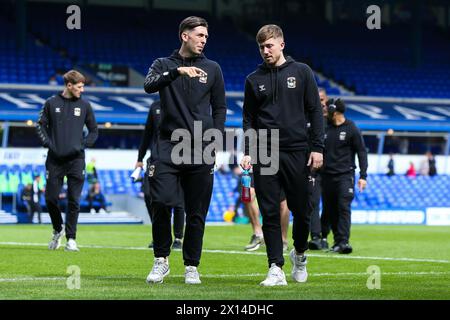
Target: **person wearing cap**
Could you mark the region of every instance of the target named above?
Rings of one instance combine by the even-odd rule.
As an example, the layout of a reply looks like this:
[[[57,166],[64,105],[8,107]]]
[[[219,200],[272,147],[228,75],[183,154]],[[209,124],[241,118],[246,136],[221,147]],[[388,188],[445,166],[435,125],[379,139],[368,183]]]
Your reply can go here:
[[[351,222],[351,204],[354,198],[355,174],[355,154],[358,155],[360,174],[357,186],[361,193],[366,188],[367,170],[368,165],[367,152],[362,135],[359,130],[353,122],[345,117],[345,103],[340,99],[335,100],[331,99],[327,103],[329,124],[326,130],[325,139],[324,163],[322,171],[322,186],[323,214],[329,216],[334,237],[334,244],[331,249],[332,252],[347,254],[352,253],[352,248],[349,243]]]

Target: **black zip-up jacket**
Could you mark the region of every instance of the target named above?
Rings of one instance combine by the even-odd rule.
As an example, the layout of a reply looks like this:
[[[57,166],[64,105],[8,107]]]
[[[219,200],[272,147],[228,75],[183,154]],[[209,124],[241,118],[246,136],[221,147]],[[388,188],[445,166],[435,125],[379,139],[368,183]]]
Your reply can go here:
[[[362,135],[352,120],[346,119],[344,123],[338,126],[330,123],[328,125],[325,137],[325,145],[324,164],[322,173],[334,175],[348,173],[354,173],[356,167],[355,162],[355,154],[359,155],[358,156],[360,171],[360,179],[367,180],[367,173],[368,163],[367,152]]]
[[[305,64],[294,61],[291,57],[287,57],[285,63],[278,67],[269,67],[264,63],[259,66],[257,70],[247,76],[245,84],[245,93],[243,109],[243,131],[250,129],[279,129],[279,149],[284,151],[307,150],[309,146],[308,142],[310,138],[311,151],[323,153],[323,139],[324,133],[322,109],[317,87],[312,70]],[[311,133],[309,138],[306,126],[307,120],[311,121]],[[249,155],[249,147],[246,143],[245,154]]]
[[[203,54],[190,58],[183,58],[176,49],[170,57],[156,59],[150,68],[144,82],[144,88],[147,93],[159,92],[161,104],[161,115],[159,135],[159,140],[164,146],[157,152],[162,153],[167,157],[172,148],[177,142],[170,143],[172,132],[177,129],[186,129],[194,138],[194,121],[202,121],[202,133],[211,128],[215,128],[223,132],[227,109],[226,104],[224,82],[221,68],[217,63],[206,58]],[[206,71],[207,76],[191,78],[179,75],[176,68],[194,66]]]
[[[150,146],[151,156],[154,157],[155,155],[156,149],[155,147],[158,135],[158,127],[160,120],[160,113],[161,109],[160,105],[160,101],[155,101],[150,107],[146,122],[144,131],[142,135],[141,141],[138,154],[138,162],[142,162],[145,156],[147,151]]]
[[[49,156],[62,160],[71,158],[84,157],[84,148],[93,146],[98,136],[98,129],[94,113],[89,103],[85,100],[76,98],[68,99],[62,96],[62,93],[51,97],[46,101],[40,113],[39,119],[37,122],[37,132],[43,146],[49,148]],[[83,130],[85,124],[89,132],[85,138],[83,135]]]

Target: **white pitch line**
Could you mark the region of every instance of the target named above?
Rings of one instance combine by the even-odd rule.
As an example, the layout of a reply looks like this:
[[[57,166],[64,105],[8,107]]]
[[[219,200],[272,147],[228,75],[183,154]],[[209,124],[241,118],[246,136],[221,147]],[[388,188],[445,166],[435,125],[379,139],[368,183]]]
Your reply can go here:
[[[64,277],[17,277],[15,278],[0,278],[0,282],[9,282],[32,281],[57,281],[68,280]],[[381,272],[380,276],[412,276],[433,275],[437,276],[450,274],[450,272]],[[248,274],[199,274],[203,278],[215,278],[256,277],[263,277],[267,275],[266,273],[252,273]],[[334,277],[357,276],[364,276],[366,277],[371,274],[364,272],[357,273],[309,273],[308,276],[313,277]],[[95,280],[104,280],[125,279],[138,278],[135,276],[100,276],[95,278]],[[171,275],[168,277],[179,278],[183,278],[186,276],[183,274],[178,274],[176,275]]]
[[[24,278],[21,277],[17,278],[0,278],[0,282],[10,282],[29,281],[56,281],[65,280],[68,278],[62,277],[22,277]]]
[[[332,253],[322,254],[308,253],[307,255],[310,257],[324,258],[341,259],[375,260],[390,261],[406,261],[413,262],[436,263],[440,263],[449,264],[450,262],[449,260],[426,259],[416,258],[411,258],[401,257],[397,258],[393,257],[382,257],[364,256],[344,255]],[[150,249],[145,247],[136,247],[114,246],[86,245],[78,245],[78,247],[83,248],[111,249],[118,250],[137,250],[150,251]],[[225,250],[221,250],[203,249],[202,252],[209,253],[230,254],[253,255],[257,255],[266,256],[266,252],[249,252],[245,251]],[[33,243],[11,242],[0,242],[0,245],[32,246],[39,246],[46,247],[49,245],[46,243]]]

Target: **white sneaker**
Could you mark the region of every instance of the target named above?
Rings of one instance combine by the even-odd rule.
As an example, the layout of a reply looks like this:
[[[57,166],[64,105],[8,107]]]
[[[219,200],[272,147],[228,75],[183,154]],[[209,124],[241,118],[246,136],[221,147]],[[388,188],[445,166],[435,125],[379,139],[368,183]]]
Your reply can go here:
[[[307,260],[307,256],[303,254],[304,255],[300,255],[296,254],[295,249],[292,249],[289,255],[291,261],[293,265],[291,273],[293,280],[297,282],[306,282],[307,280],[308,274],[306,268]]]
[[[63,229],[59,232],[58,232],[54,230],[52,239],[49,243],[48,248],[51,250],[56,250],[60,247],[61,243],[61,240],[65,233],[64,226]]]
[[[262,286],[272,286],[287,285],[287,283],[284,271],[274,263],[272,263],[270,268],[266,279],[259,284]]]
[[[91,214],[94,215],[97,213],[95,209],[93,208],[91,208],[90,211]]]
[[[103,214],[106,213],[106,210],[102,208],[100,208],[99,213]]]
[[[78,252],[79,250],[77,246],[77,244],[75,240],[70,238],[69,238],[67,242],[65,247],[65,251],[73,251]]]
[[[163,283],[163,281],[164,277],[168,275],[170,272],[168,258],[159,257],[161,258],[155,258],[153,267],[151,271],[148,275],[146,279],[147,283]]]
[[[193,266],[186,266],[185,271],[185,283],[188,284],[200,284],[201,282],[200,277],[198,272],[197,267]]]

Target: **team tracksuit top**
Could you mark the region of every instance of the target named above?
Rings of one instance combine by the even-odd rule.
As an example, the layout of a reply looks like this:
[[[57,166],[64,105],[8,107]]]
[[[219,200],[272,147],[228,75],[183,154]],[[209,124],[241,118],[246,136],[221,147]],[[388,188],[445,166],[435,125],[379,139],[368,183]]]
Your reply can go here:
[[[368,168],[367,152],[362,135],[352,120],[346,119],[342,125],[336,126],[330,123],[326,129],[325,144],[324,165],[322,171],[323,174],[334,175],[349,173],[353,173],[356,167],[355,162],[355,154],[358,155],[361,179],[367,179],[367,166]]]
[[[62,93],[51,97],[46,101],[40,113],[39,119],[37,122],[37,132],[43,146],[49,148],[49,155],[56,159],[67,159],[80,157],[84,157],[84,148],[93,146],[98,136],[98,132],[97,125],[94,113],[89,103],[81,98],[73,98],[69,99],[62,96]],[[85,124],[89,131],[88,135],[84,137],[82,132]]]
[[[138,162],[142,162],[150,146],[151,155],[156,157],[156,153],[155,147],[158,135],[158,127],[160,119],[160,114],[161,110],[160,101],[155,101],[151,106],[147,118],[139,149],[138,156]]]
[[[243,109],[243,127],[245,131],[251,128],[256,129],[279,129],[279,147],[281,151],[295,151],[308,149],[307,118],[311,123],[311,132],[310,137],[311,151],[323,153],[323,138],[324,134],[322,110],[317,87],[312,70],[305,64],[294,61],[291,57],[286,57],[286,62],[280,66],[272,68],[263,63],[252,73],[247,78],[245,84],[245,97]],[[245,154],[249,155],[249,147],[246,143]]]
[[[158,156],[162,159],[170,161],[170,154],[172,147],[178,142],[170,142],[172,133],[176,129],[187,129],[193,138],[194,134],[194,121],[202,121],[202,133],[211,128],[215,128],[223,132],[227,109],[226,105],[223,75],[219,65],[215,62],[208,59],[202,54],[191,58],[183,58],[176,49],[170,57],[156,59],[150,68],[144,82],[144,88],[147,93],[159,92],[161,104],[161,116],[159,128],[158,151]],[[191,78],[179,75],[177,67],[186,67],[195,66],[206,72],[208,76]]]

